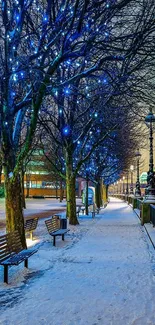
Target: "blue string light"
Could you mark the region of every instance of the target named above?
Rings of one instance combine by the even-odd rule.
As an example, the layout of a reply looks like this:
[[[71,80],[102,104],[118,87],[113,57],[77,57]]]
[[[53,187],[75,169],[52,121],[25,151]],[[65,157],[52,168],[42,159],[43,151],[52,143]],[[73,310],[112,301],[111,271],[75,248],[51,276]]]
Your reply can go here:
[[[64,126],[62,130],[62,134],[67,137],[68,136],[71,134],[71,129],[69,125],[65,125],[67,126]]]

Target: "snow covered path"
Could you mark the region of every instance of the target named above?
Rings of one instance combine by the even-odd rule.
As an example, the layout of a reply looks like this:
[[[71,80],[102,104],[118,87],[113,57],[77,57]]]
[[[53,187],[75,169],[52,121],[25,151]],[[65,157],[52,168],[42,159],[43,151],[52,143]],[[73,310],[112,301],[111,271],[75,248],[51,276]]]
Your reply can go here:
[[[135,214],[127,204],[112,198],[107,208],[101,211],[101,214],[94,219],[83,217],[80,218],[80,225],[76,227],[70,226],[71,230],[64,243],[57,239],[57,247],[53,247],[42,220],[37,235],[41,240],[37,254],[33,255],[29,261],[30,269],[23,271],[23,266],[18,269],[17,267],[9,269],[9,277],[10,285],[8,286],[2,283],[3,272],[0,273],[0,299],[1,303],[0,312],[0,324],[7,325],[99,325],[155,325],[155,304],[154,299],[155,295],[154,268],[155,262],[153,249],[150,247],[148,239]]]

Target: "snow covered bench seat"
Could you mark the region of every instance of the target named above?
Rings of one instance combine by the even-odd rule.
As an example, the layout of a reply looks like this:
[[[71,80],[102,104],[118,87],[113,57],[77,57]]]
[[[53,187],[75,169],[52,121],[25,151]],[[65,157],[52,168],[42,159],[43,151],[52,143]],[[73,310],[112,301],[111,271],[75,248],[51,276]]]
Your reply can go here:
[[[23,249],[18,231],[14,231],[9,233],[5,235],[0,236],[0,265],[4,266],[4,282],[8,283],[8,266],[14,266],[19,264],[24,261],[24,265],[27,269],[28,267],[28,258],[36,252],[37,252],[37,249]]]
[[[45,221],[46,226],[48,231],[51,236],[53,236],[53,245],[54,247],[56,243],[56,239],[54,239],[58,236],[62,236],[62,240],[64,241],[64,235],[70,230],[68,229],[61,229],[60,227],[60,223],[58,219],[54,217],[50,219]]]

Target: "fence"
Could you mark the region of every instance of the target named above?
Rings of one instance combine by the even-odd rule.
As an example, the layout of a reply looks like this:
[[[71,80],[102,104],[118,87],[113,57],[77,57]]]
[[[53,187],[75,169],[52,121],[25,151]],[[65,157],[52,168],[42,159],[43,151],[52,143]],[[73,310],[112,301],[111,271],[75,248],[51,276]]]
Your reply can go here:
[[[129,203],[133,208],[134,210],[135,208],[140,210],[140,215],[141,223],[143,226],[145,222],[146,223],[151,222],[154,228],[155,226],[155,204],[151,204],[148,202],[143,200],[143,197],[139,198],[137,198],[133,196],[126,196],[119,194],[113,194],[113,196],[119,198],[119,199],[123,199]]]

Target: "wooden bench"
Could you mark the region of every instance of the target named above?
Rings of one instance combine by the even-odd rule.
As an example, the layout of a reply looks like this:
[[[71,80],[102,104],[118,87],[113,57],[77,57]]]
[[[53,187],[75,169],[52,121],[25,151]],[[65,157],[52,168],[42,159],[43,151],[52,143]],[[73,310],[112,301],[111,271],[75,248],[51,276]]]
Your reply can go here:
[[[37,249],[23,249],[18,231],[14,231],[2,236],[0,236],[0,265],[4,265],[4,282],[8,283],[8,266],[17,265],[24,261],[24,265],[27,269],[28,267],[28,258],[36,252],[37,252]]]
[[[56,243],[56,239],[54,239],[58,236],[62,236],[62,240],[64,241],[64,235],[70,230],[68,229],[61,229],[60,227],[60,223],[58,219],[59,218],[54,217],[50,219],[45,221],[46,226],[48,231],[51,236],[53,236],[53,245],[54,247]]]
[[[38,217],[31,219],[27,219],[24,226],[25,232],[26,234],[27,232],[30,233],[30,237],[32,241],[33,239],[33,231],[37,228],[38,220],[39,218]]]
[[[94,205],[90,205],[89,208],[89,212],[92,213],[92,218],[96,217],[95,216],[95,212],[97,215],[99,213],[99,209],[97,208],[96,204],[92,204]]]
[[[81,206],[82,215],[83,214],[85,213],[85,206]]]

